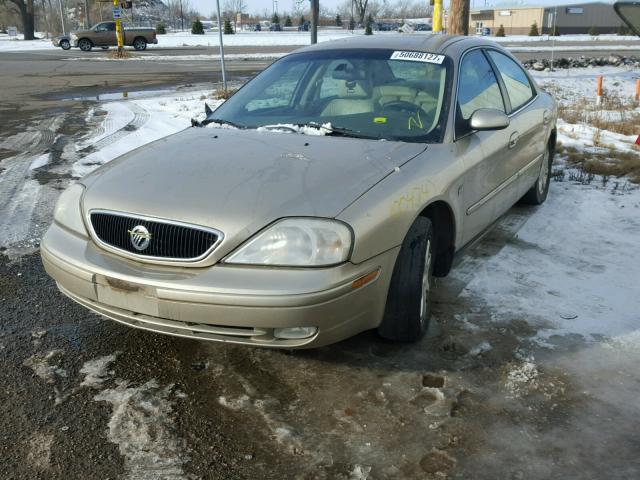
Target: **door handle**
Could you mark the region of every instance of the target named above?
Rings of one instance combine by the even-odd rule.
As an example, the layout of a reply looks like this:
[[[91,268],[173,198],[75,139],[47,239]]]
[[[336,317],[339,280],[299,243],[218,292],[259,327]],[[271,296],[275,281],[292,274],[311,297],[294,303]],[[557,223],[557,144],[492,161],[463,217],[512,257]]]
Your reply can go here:
[[[517,145],[519,138],[520,137],[518,132],[513,132],[510,137],[508,147],[510,149],[514,148]]]

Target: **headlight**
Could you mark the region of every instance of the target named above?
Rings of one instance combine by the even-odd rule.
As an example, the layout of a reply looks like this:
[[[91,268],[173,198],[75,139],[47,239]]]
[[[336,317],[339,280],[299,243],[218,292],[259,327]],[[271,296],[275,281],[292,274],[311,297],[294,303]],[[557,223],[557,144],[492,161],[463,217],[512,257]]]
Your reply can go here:
[[[54,213],[54,220],[58,223],[66,228],[84,236],[88,235],[87,234],[82,218],[81,207],[81,198],[84,191],[84,186],[80,184],[76,183],[66,189],[60,196],[56,205]]]
[[[325,266],[338,264],[347,260],[350,252],[352,241],[352,234],[350,229],[343,223],[334,220],[311,218],[290,218],[279,221],[256,236],[226,259],[227,263],[260,265],[291,266],[305,267],[312,266]]]

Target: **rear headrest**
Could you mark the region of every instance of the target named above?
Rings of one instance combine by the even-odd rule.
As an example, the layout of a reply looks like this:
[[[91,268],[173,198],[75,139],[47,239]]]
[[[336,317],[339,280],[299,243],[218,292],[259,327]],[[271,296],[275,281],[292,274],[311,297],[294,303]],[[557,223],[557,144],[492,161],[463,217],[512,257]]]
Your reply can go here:
[[[350,81],[365,80],[366,76],[364,71],[355,68],[347,63],[341,63],[333,70],[332,75],[333,79]]]

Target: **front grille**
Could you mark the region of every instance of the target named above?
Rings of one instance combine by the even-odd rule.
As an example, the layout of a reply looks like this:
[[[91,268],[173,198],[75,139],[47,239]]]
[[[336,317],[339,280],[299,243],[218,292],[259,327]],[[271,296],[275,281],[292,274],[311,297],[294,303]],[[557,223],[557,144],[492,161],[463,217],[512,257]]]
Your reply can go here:
[[[140,257],[180,261],[192,261],[199,260],[209,252],[221,238],[220,233],[200,227],[186,225],[165,221],[108,212],[91,212],[90,217],[91,223],[96,236],[104,244]],[[132,242],[130,232],[137,226],[143,226],[149,233],[150,238],[147,247],[141,250],[135,248]]]

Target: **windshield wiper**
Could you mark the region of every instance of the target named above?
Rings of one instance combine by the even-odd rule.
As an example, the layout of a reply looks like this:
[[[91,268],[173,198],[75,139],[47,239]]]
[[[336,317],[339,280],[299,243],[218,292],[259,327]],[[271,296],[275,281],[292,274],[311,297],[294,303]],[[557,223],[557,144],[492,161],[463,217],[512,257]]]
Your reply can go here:
[[[382,137],[378,136],[364,134],[354,130],[344,127],[333,127],[330,123],[324,124],[319,124],[316,122],[309,122],[307,123],[296,124],[297,126],[302,127],[308,127],[315,128],[321,131],[324,131],[326,135],[344,136],[345,137],[365,139],[373,139],[378,140]]]
[[[222,125],[228,125],[235,128],[240,129],[245,129],[246,127],[227,120],[216,118],[207,118],[202,121],[198,121],[194,119],[191,120],[192,127],[203,127],[207,125],[212,123],[216,123]]]

